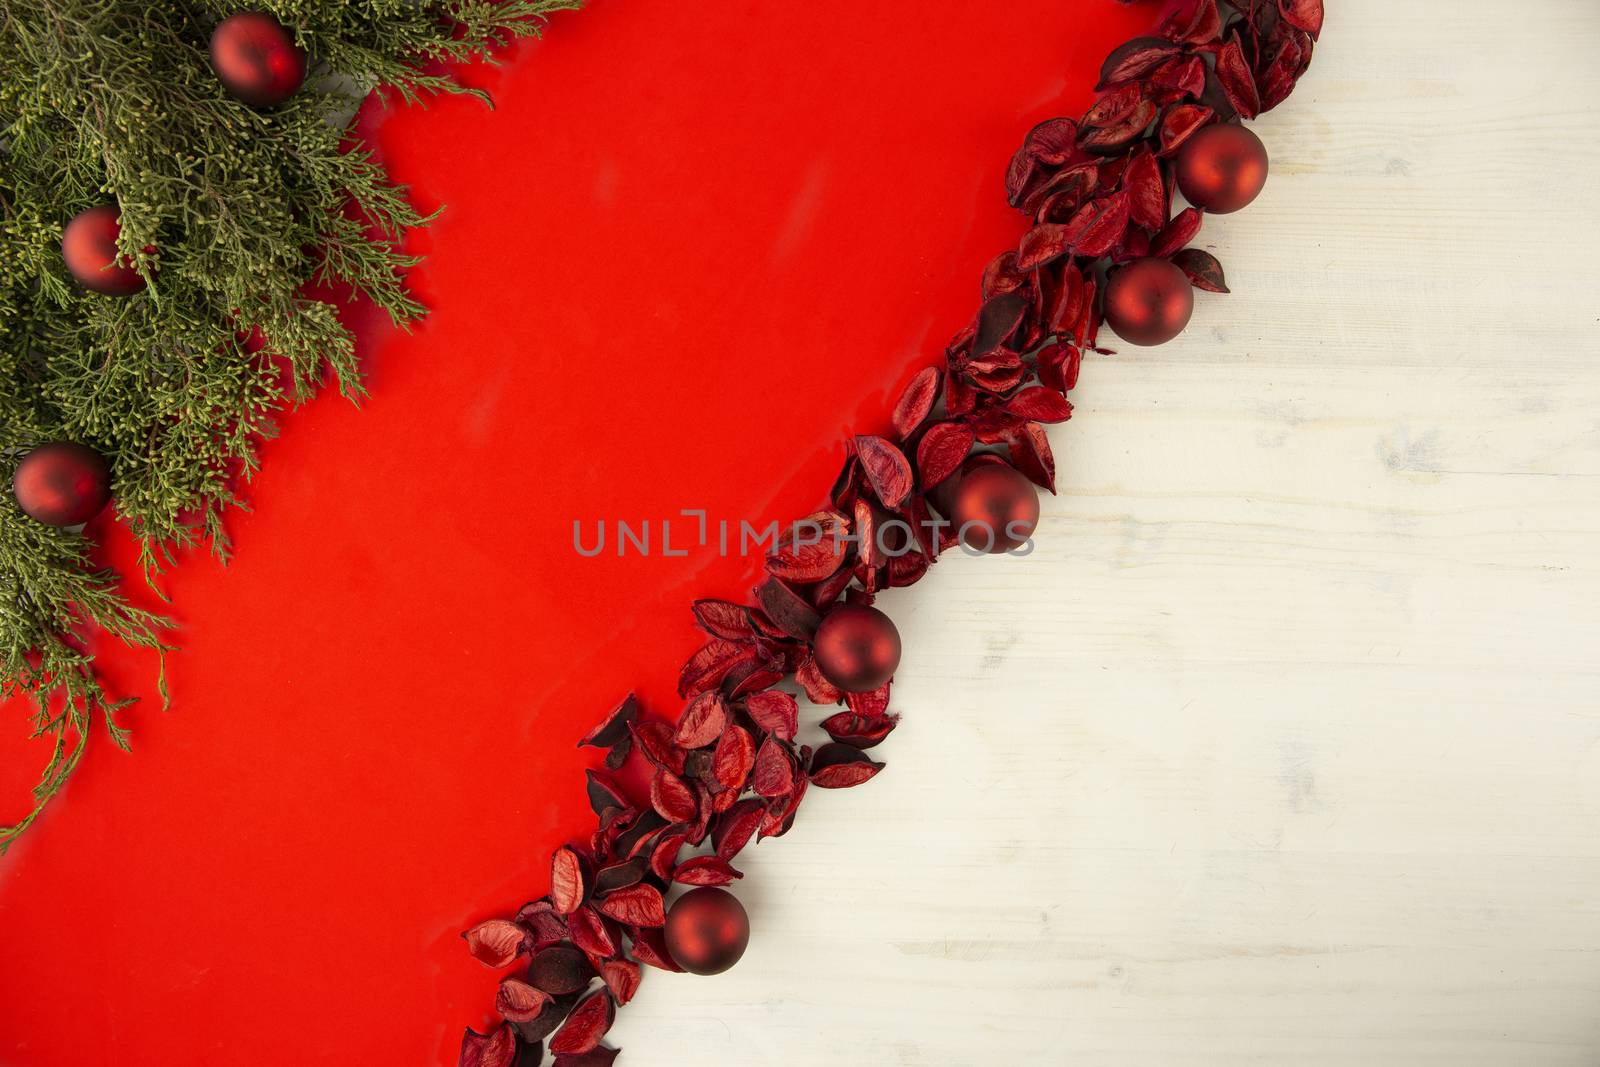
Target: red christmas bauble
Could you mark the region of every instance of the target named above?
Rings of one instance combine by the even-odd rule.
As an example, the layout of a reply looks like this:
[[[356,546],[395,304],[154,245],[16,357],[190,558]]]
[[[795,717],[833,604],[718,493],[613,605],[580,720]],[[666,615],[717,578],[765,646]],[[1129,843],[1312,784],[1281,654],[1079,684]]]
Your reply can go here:
[[[1267,151],[1259,137],[1249,129],[1239,124],[1214,124],[1196,132],[1184,143],[1177,158],[1176,175],[1179,188],[1190,203],[1211,213],[1222,214],[1235,212],[1249,205],[1261,192],[1267,180],[1269,167]]]
[[[1007,464],[992,462],[975,466],[962,477],[955,491],[951,517],[958,535],[967,547],[977,552],[1000,553],[1011,551],[1023,545],[1036,529],[1040,513],[1040,503],[1037,489],[1029,479]]]
[[[54,526],[71,526],[88,521],[104,509],[110,498],[111,470],[105,459],[92,448],[74,442],[54,442],[37,447],[24,456],[16,467],[13,478],[13,494],[23,511],[37,521]]]
[[[686,971],[699,975],[713,975],[725,972],[738,962],[748,946],[750,931],[748,914],[737,898],[726,890],[718,887],[699,887],[686,893],[672,904],[667,915],[664,933],[667,948],[673,960]]]
[[[216,26],[210,38],[210,58],[218,79],[232,95],[251,106],[261,108],[276,106],[289,99],[303,84],[307,68],[306,54],[295,42],[293,34],[274,16],[260,11],[243,11],[227,17]]]
[[[64,229],[61,246],[63,259],[67,268],[77,282],[92,291],[111,296],[128,296],[141,291],[146,283],[127,258],[118,254],[117,239],[120,232],[119,210],[115,204],[107,203],[84,210],[74,217]]]
[[[1184,272],[1169,260],[1158,258],[1144,258],[1112,271],[1105,290],[1104,319],[1123,340],[1138,346],[1152,346],[1165,343],[1179,335],[1190,321],[1194,304],[1193,287]]]
[[[878,689],[893,676],[901,658],[901,638],[893,622],[883,612],[866,605],[841,603],[834,606],[823,619],[816,632],[813,645],[816,662],[824,677],[835,686],[847,692],[864,693]]]

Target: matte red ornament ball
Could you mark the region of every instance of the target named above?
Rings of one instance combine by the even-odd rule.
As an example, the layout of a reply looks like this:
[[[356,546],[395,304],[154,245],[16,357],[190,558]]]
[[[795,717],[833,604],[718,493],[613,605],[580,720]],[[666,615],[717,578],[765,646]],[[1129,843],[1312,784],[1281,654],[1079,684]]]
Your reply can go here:
[[[1247,206],[1260,194],[1267,180],[1269,167],[1268,154],[1260,138],[1250,129],[1238,124],[1213,124],[1193,134],[1180,149],[1176,165],[1176,177],[1179,188],[1190,203],[1214,214],[1225,214],[1235,212]]]
[[[110,500],[111,470],[103,456],[88,446],[72,442],[54,442],[39,446],[25,455],[17,465],[13,477],[13,493],[21,509],[35,520],[53,526],[70,526],[85,522],[99,514]]]
[[[962,477],[955,491],[951,519],[962,542],[973,551],[997,554],[1014,550],[1026,543],[1036,529],[1040,513],[1040,503],[1037,489],[1029,479],[1007,464],[992,462],[975,466]]]
[[[893,622],[883,612],[866,605],[841,603],[834,606],[823,619],[815,634],[813,645],[816,662],[824,677],[835,686],[847,692],[862,693],[874,691],[891,679],[899,664],[902,649],[900,636]]]
[[[687,972],[699,975],[713,975],[725,972],[739,961],[748,946],[750,931],[748,914],[737,898],[726,890],[716,887],[699,887],[686,893],[673,903],[668,912],[664,933],[667,947],[672,959]]]
[[[107,203],[86,209],[75,216],[64,229],[61,247],[64,263],[76,281],[89,290],[110,296],[130,296],[142,290],[146,283],[127,258],[118,254],[117,240],[120,233],[120,214],[116,204]]]
[[[1123,340],[1138,346],[1152,346],[1166,343],[1180,334],[1190,321],[1194,305],[1193,287],[1184,272],[1169,260],[1153,257],[1137,260],[1112,272],[1107,283],[1104,302],[1104,318]]]
[[[306,54],[295,42],[293,34],[274,16],[260,11],[242,11],[228,17],[215,26],[210,39],[210,58],[218,79],[229,92],[244,103],[260,108],[276,106],[289,99],[303,84],[307,68]]]

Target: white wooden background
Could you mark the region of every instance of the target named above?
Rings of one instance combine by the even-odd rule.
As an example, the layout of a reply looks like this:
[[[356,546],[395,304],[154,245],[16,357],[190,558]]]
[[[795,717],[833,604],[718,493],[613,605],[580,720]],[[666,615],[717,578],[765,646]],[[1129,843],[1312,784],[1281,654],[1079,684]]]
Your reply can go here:
[[[1189,336],[1165,348],[1090,365],[1077,395],[1078,417],[1058,434],[1064,494],[1049,505],[1033,559],[949,560],[923,586],[887,600],[909,640],[896,698],[907,719],[888,747],[889,776],[850,794],[815,794],[790,837],[749,853],[742,893],[758,922],[747,965],[718,980],[652,975],[613,1033],[633,1067],[716,1063],[866,1065],[1600,1064],[1600,222],[1600,1],[1583,0],[1330,0],[1330,22],[1312,72],[1292,100],[1258,126],[1274,157],[1269,191],[1249,212],[1209,224],[1202,242],[1222,256],[1236,295],[1203,298]]]

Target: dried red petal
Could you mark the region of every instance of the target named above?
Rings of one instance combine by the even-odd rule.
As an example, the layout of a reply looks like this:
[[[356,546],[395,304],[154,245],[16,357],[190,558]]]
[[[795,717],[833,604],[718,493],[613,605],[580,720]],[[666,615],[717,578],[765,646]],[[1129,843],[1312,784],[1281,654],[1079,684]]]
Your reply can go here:
[[[594,1049],[610,1028],[614,1018],[614,1005],[608,991],[600,990],[579,1002],[560,1029],[552,1036],[549,1047],[553,1053],[562,1054],[584,1053]]]
[[[501,968],[509,965],[529,949],[527,932],[517,923],[507,920],[495,919],[480,923],[460,935],[466,942],[469,953],[481,963],[490,968]]]
[[[890,509],[898,508],[910,493],[913,485],[913,479],[909,463],[898,448],[883,438],[873,435],[860,435],[855,438],[855,446],[867,478],[879,500]]]
[[[1017,418],[1044,423],[1057,423],[1067,421],[1072,415],[1072,405],[1058,393],[1044,386],[1033,386],[1023,390],[1006,403],[1004,410]]]
[[[1066,225],[1066,237],[1076,254],[1092,257],[1097,257],[1106,254],[1121,240],[1130,218],[1129,198],[1124,190],[1112,195],[1094,200],[1083,206]]]
[[[714,742],[731,721],[729,710],[725,701],[719,693],[707,692],[695,698],[685,709],[678,722],[675,739],[678,746],[684,749],[696,749]]]
[[[716,856],[694,857],[684,862],[673,873],[672,880],[679,883],[698,886],[726,886],[736,879],[742,878],[743,874],[734,868],[726,861]]]
[[[541,1014],[551,998],[546,992],[520,979],[508,977],[502,981],[496,996],[496,1009],[508,1022],[530,1022]]]
[[[650,870],[663,881],[670,881],[670,873],[677,863],[677,858],[688,837],[687,833],[675,832],[662,836],[653,848],[650,860]]]
[[[745,606],[724,600],[712,599],[702,599],[694,602],[692,610],[700,627],[712,636],[733,640],[738,640],[752,636],[754,631],[749,609]]]
[[[465,1031],[460,1049],[458,1067],[512,1067],[517,1057],[517,1042],[515,1033],[508,1024],[503,1024],[491,1034],[485,1035],[469,1029]]]
[[[1008,447],[1014,466],[1033,482],[1051,493],[1055,493],[1055,460],[1044,427],[1037,423],[1029,422],[1020,427],[1008,440]]]
[[[634,694],[630,693],[595,726],[579,743],[579,747],[589,746],[594,747],[611,748],[628,738],[628,724],[638,719],[639,706]]]
[[[822,746],[813,756],[811,764],[810,781],[819,787],[832,789],[853,787],[872,778],[883,768],[884,764],[873,761],[858,749],[849,745],[835,743]]]
[[[836,704],[843,699],[843,693],[823,676],[813,657],[808,655],[795,672],[796,681],[801,685],[812,703],[820,705]]]
[[[758,752],[752,778],[752,786],[757,794],[769,798],[785,795],[792,790],[794,783],[794,767],[788,754],[780,743],[770,737],[763,742]]]
[[[682,969],[671,956],[666,946],[663,931],[658,928],[636,928],[629,931],[633,956],[641,963],[674,973],[682,973]]]
[[[552,879],[551,900],[556,911],[563,915],[570,915],[581,905],[584,895],[584,884],[581,866],[578,855],[569,848],[564,847],[557,850],[552,857]]]
[[[609,960],[602,966],[602,977],[617,1005],[624,1005],[632,999],[640,983],[642,975],[638,964],[630,960]]]
[[[743,642],[732,642],[721,638],[712,640],[698,650],[685,664],[680,673],[678,684],[679,695],[686,698],[715,687],[735,664],[747,654],[748,649]],[[773,561],[769,559],[768,564],[770,569]]]
[[[675,744],[675,731],[673,727],[661,721],[649,721],[636,724],[631,728],[635,742],[646,759],[655,765],[672,771],[677,774],[683,774],[685,767],[685,753]]]
[[[1028,231],[1021,240],[1017,253],[1017,262],[1020,269],[1034,270],[1067,254],[1072,249],[1065,224],[1053,223],[1041,223]]]
[[[763,803],[753,798],[739,801],[720,818],[712,836],[716,856],[729,861],[741,852],[759,827],[764,810]]]
[[[725,789],[734,790],[742,789],[754,766],[756,746],[749,732],[737,725],[732,725],[719,740],[714,754],[713,769],[715,778]]]
[[[1323,0],[1279,0],[1279,9],[1284,19],[1291,25],[1316,37],[1319,36],[1324,22],[1324,9]]]
[[[695,819],[697,812],[697,800],[694,792],[681,778],[663,768],[658,768],[651,780],[650,792],[652,807],[668,822],[687,822]]]
[[[1152,231],[1159,230],[1167,220],[1168,201],[1166,189],[1156,160],[1147,148],[1141,148],[1130,163],[1124,178],[1124,184],[1129,196],[1130,215],[1133,222]]]
[[[756,596],[768,617],[783,633],[800,640],[809,642],[820,622],[820,617],[815,609],[786,583],[775,577],[768,577],[756,588]]]
[[[1201,249],[1185,248],[1171,257],[1174,264],[1181,268],[1195,287],[1214,293],[1229,293],[1222,267],[1214,255]]]
[[[616,954],[617,948],[616,942],[604,921],[592,908],[586,907],[574,913],[569,924],[573,943],[585,953],[594,957],[605,958]]]
[[[920,371],[906,387],[896,405],[892,417],[892,424],[901,440],[908,439],[929,415],[940,393],[942,382],[942,372],[939,367],[929,366]]]
[[[1258,89],[1241,45],[1239,34],[1235,32],[1217,53],[1215,73],[1228,101],[1242,118],[1254,118],[1260,113],[1261,105]]]
[[[1158,28],[1163,36],[1172,40],[1195,44],[1201,44],[1213,42],[1221,32],[1222,22],[1215,0],[1186,0],[1171,11]]]
[[[940,422],[930,427],[918,446],[917,463],[923,486],[927,490],[939,484],[955,472],[970,451],[974,442],[974,433],[970,426],[961,422]]]
[[[567,940],[568,935],[567,924],[564,918],[555,912],[553,905],[547,900],[539,900],[525,905],[519,912],[516,918],[517,924],[532,932],[532,950],[536,951],[556,942]]]
[[[871,748],[882,742],[897,725],[898,715],[863,715],[852,712],[840,712],[823,721],[822,727],[834,741],[850,745],[859,749]]]
[[[580,991],[587,986],[594,974],[593,966],[587,955],[573,944],[563,943],[548,947],[535,954],[529,968],[528,979],[534,986],[554,996],[562,996]]]
[[[798,731],[798,706],[794,697],[787,693],[776,690],[768,690],[763,692],[752,694],[746,699],[745,708],[752,721],[761,729],[783,740],[792,740]]]
[[[1201,229],[1203,213],[1198,209],[1190,207],[1179,213],[1154,239],[1149,252],[1150,256],[1163,258],[1168,257],[1191,242]]]
[[[616,782],[608,776],[597,771],[589,770],[585,772],[588,783],[587,791],[590,804],[596,815],[603,817],[611,810],[629,810],[631,803]]]
[[[1178,45],[1159,37],[1143,37],[1131,40],[1114,50],[1103,64],[1097,90],[1143,76],[1180,52]]]
[[[615,892],[597,905],[601,913],[626,925],[640,927],[659,927],[665,923],[664,902],[660,891],[650,884],[640,884]]]
[[[552,1067],[612,1067],[621,1050],[601,1046],[579,1054],[557,1055]]]
[[[1197,104],[1183,104],[1170,109],[1163,118],[1159,128],[1160,155],[1169,156],[1176,152],[1197,130],[1210,123],[1216,114],[1211,108]]]

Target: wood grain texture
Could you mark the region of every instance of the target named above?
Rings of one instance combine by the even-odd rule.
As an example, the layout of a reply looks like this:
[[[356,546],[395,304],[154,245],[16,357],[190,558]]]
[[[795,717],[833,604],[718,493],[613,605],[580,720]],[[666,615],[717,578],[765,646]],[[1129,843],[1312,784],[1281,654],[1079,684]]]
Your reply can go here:
[[[886,750],[891,771],[852,794],[816,795],[790,838],[750,852],[741,891],[757,922],[746,965],[717,981],[651,975],[614,1033],[634,1067],[696,1063],[875,1065],[1600,1064],[1600,311],[1596,197],[1600,160],[1600,9],[1590,0],[1337,0],[1314,69],[1292,101],[1259,125],[1275,161],[1267,194],[1245,214],[1210,221],[1199,242],[1223,258],[1235,296],[1203,297],[1189,335],[1166,348],[1095,360],[1077,395],[1078,417],[1058,434],[1064,492],[1047,506],[1036,555],[1026,560],[947,560],[926,584],[885,599],[908,638],[896,703],[907,719]]]

